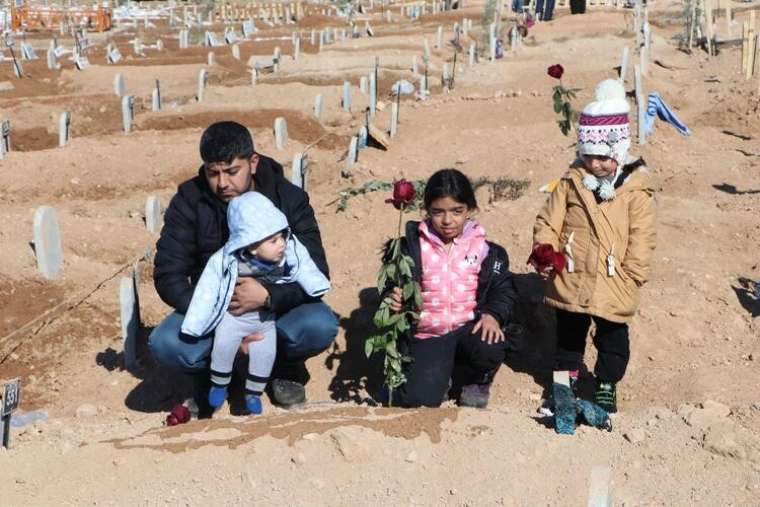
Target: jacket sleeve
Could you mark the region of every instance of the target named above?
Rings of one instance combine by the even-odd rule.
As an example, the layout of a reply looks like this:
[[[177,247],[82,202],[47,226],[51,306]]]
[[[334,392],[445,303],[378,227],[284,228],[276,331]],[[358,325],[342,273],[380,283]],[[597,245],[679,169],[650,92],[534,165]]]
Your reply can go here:
[[[288,214],[288,221],[292,232],[307,249],[312,260],[323,274],[329,279],[329,271],[319,229],[313,209],[310,204],[306,193],[294,187],[295,191],[290,195],[284,197],[284,202],[295,203]],[[319,299],[308,296],[297,282],[283,284],[277,284],[265,283],[264,286],[269,293],[271,300],[270,309],[277,314],[282,314],[308,301],[315,301]],[[300,195],[296,194],[296,190]]]
[[[197,248],[195,233],[195,227],[196,215],[195,210],[177,193],[172,199],[165,213],[163,226],[156,247],[156,253],[154,261],[154,285],[161,299],[180,313],[185,314],[192,298],[193,290],[190,280],[191,275],[196,264]]]
[[[622,263],[622,268],[634,281],[639,287],[646,283],[648,277],[651,259],[656,243],[656,214],[653,195],[651,191],[643,190],[634,193],[629,204],[629,238],[628,247]]]
[[[509,260],[505,249],[500,246],[491,243],[489,246],[494,251],[493,262],[493,266],[487,267],[493,271],[491,283],[485,296],[485,299],[479,310],[483,313],[487,313],[495,317],[502,327],[506,326],[509,322],[517,301],[517,293],[512,274],[509,269]],[[489,254],[488,258],[493,257]]]
[[[560,248],[559,242],[561,233],[565,218],[567,202],[567,195],[571,182],[566,179],[562,179],[557,187],[549,196],[548,200],[537,216],[534,226],[533,239],[533,244],[549,244],[553,246],[556,251]]]
[[[235,279],[228,271],[225,275],[223,249],[219,249],[207,262],[195,288],[181,327],[181,332],[190,336],[199,337],[209,334],[217,326],[228,307],[232,295]]]

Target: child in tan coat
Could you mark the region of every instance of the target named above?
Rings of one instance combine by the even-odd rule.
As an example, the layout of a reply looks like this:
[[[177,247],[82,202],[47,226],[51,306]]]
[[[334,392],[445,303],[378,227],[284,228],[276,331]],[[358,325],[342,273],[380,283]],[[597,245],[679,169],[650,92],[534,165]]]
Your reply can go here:
[[[549,280],[545,298],[546,304],[556,309],[557,319],[556,370],[570,370],[571,384],[576,381],[583,361],[586,339],[592,319],[595,325],[593,341],[599,355],[594,369],[597,384],[595,401],[609,412],[616,412],[616,384],[623,378],[629,359],[628,325],[639,305],[639,289],[646,282],[652,253],[655,247],[655,207],[650,177],[642,159],[629,157],[630,137],[628,117],[629,107],[623,86],[616,80],[605,80],[596,88],[596,100],[585,107],[578,122],[578,158],[562,178],[537,217],[534,229],[534,248],[529,261],[543,277]]]

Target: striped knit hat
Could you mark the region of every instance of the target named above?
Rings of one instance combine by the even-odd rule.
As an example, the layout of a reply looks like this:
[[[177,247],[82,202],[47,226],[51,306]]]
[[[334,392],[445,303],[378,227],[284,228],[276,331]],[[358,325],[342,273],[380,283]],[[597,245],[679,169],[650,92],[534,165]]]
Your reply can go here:
[[[620,167],[624,165],[631,142],[628,114],[630,110],[623,85],[617,79],[607,79],[598,84],[595,91],[595,101],[588,104],[583,110],[579,118],[577,151],[580,156],[589,155],[607,156],[615,159]]]

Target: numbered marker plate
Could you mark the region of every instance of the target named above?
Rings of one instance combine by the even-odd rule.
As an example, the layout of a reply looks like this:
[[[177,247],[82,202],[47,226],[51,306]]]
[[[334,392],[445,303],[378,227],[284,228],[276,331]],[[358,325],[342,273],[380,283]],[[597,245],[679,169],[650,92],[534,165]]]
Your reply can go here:
[[[2,411],[0,414],[4,417],[10,414],[18,407],[20,399],[20,380],[17,378],[6,384],[4,388]]]

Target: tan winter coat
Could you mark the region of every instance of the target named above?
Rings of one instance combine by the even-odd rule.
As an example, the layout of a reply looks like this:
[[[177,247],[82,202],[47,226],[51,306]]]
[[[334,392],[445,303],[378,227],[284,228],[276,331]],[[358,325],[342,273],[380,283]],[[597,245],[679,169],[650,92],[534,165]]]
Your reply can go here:
[[[617,190],[615,199],[597,204],[593,193],[583,186],[584,168],[577,161],[563,177],[538,215],[534,228],[534,244],[549,243],[557,250],[563,251],[570,235],[574,233],[570,247],[574,264],[574,272],[570,273],[567,268],[548,283],[545,301],[550,306],[568,311],[593,315],[610,321],[624,323],[631,320],[639,304],[639,288],[646,282],[655,242],[655,206],[649,173],[644,166],[635,169]],[[615,273],[609,277],[607,256],[614,251]]]

